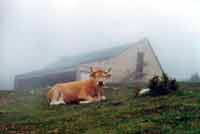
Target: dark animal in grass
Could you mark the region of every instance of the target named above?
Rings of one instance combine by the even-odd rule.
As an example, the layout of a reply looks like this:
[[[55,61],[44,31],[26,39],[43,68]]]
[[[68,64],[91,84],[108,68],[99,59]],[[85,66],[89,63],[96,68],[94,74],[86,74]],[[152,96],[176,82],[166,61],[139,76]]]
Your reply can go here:
[[[162,78],[158,77],[160,76],[154,76],[151,80],[150,78],[148,88],[144,89],[143,89],[136,91],[136,95],[138,96],[147,95],[154,96],[158,96],[165,95],[177,90],[178,89],[178,85],[176,81],[176,79],[174,79],[170,80],[168,76],[166,75],[168,74],[163,73]]]
[[[169,85],[168,86],[170,90],[175,91],[180,87],[178,85],[176,79],[173,79],[169,81]]]

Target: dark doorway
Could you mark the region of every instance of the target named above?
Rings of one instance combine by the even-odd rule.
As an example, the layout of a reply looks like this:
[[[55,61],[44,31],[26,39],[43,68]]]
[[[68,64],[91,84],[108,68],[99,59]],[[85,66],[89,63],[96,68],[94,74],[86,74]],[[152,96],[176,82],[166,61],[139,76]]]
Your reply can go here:
[[[136,79],[140,79],[143,78],[144,64],[144,52],[137,52],[137,58],[136,71]]]

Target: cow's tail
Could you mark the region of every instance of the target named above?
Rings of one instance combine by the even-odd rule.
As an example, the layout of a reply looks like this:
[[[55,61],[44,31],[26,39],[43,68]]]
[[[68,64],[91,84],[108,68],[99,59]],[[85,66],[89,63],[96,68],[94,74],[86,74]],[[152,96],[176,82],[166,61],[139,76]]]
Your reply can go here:
[[[49,104],[50,104],[50,103],[52,99],[52,94],[53,90],[52,92],[53,89],[50,89],[47,94],[47,100]]]

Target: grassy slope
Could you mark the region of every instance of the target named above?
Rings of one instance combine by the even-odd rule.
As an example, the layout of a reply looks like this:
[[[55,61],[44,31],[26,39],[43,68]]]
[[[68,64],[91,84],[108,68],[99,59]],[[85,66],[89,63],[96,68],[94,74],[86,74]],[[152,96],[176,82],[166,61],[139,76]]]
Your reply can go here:
[[[100,104],[73,105],[69,105],[53,107],[49,107],[47,104],[44,92],[45,91],[37,90],[32,95],[29,91],[7,92],[1,92],[0,96],[4,96],[7,101],[0,105],[0,124],[13,124],[24,125],[31,124],[35,127],[31,129],[37,133],[56,133],[79,134],[87,133],[88,134],[125,134],[123,133],[138,134],[142,133],[146,134],[173,133],[187,134],[200,133],[200,88],[187,86],[188,87],[181,87],[185,90],[167,96],[157,97],[142,97],[134,98],[132,87],[120,87],[120,90],[113,90],[113,88],[107,89],[107,93],[109,97],[107,101]],[[17,131],[15,126],[14,128],[10,127],[8,128]],[[4,133],[1,130],[0,133]]]

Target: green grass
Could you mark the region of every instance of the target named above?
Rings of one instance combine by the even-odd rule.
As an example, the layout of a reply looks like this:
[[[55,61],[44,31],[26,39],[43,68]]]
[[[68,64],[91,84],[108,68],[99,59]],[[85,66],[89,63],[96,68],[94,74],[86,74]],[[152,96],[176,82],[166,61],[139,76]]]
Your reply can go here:
[[[133,86],[120,86],[118,90],[112,90],[116,87],[111,86],[106,91],[108,98],[106,102],[99,103],[80,105],[48,106],[45,95],[47,91],[46,89],[34,89],[34,95],[29,91],[24,90],[20,91],[5,92],[3,91],[0,92],[0,98],[5,98],[4,99],[4,103],[1,104],[1,99],[0,100],[0,129],[0,133],[19,132],[30,130],[30,133],[36,134],[40,133],[83,134],[164,134],[200,134],[200,86],[185,86],[181,86],[181,91],[165,96],[157,97],[139,97],[135,98],[133,94]]]

